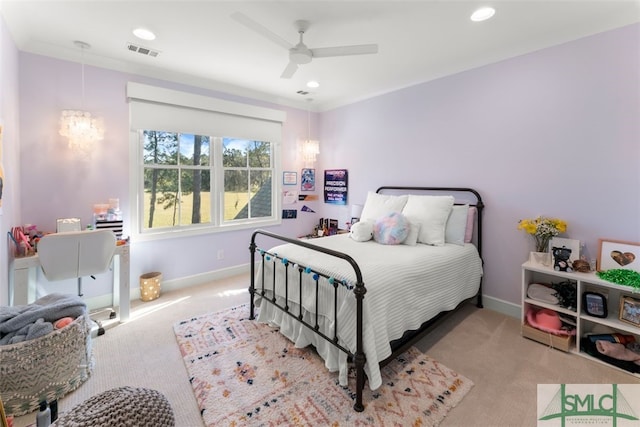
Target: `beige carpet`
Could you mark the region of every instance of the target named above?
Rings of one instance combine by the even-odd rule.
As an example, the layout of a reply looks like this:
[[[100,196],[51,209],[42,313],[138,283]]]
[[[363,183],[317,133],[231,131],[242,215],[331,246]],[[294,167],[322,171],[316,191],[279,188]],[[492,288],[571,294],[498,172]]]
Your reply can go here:
[[[457,372],[462,373],[476,384],[460,404],[448,413],[440,426],[536,426],[536,392],[538,383],[640,383],[637,378],[614,369],[571,354],[567,354],[521,337],[519,320],[485,309],[480,310],[470,304],[418,344],[418,348]],[[167,396],[174,410],[178,427],[201,427],[203,423],[176,341],[172,326],[175,322],[210,311],[217,311],[247,302],[248,275],[243,275],[175,292],[166,292],[156,301],[134,304],[131,322],[117,326],[95,340],[96,367],[91,379],[60,402],[60,411],[67,410],[95,394],[114,387],[127,385],[157,389]],[[15,426],[20,427],[35,423],[35,414],[18,418]]]
[[[391,427],[403,425],[424,426],[437,426],[450,410],[458,404],[473,386],[472,381],[412,347],[381,370],[382,386],[373,392],[367,386],[363,392],[364,412],[356,412],[353,408],[355,401],[355,375],[349,375],[348,386],[339,386],[338,372],[328,372],[324,360],[311,348],[297,348],[275,328],[249,319],[249,306],[246,304],[218,312],[191,317],[174,325],[176,337],[205,425],[212,427],[249,425],[360,426]]]

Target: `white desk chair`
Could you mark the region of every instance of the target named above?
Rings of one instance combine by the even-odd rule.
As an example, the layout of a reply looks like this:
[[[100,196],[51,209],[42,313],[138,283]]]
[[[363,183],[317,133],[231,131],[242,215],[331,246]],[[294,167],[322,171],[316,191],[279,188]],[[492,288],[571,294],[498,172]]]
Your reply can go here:
[[[109,270],[116,247],[116,236],[111,230],[97,230],[95,231],[87,231],[56,233],[43,236],[38,243],[37,247],[38,255],[44,276],[50,281],[54,281],[77,278],[78,284],[78,295],[82,297],[82,277],[89,276],[95,279],[94,275],[102,273]],[[99,324],[97,335],[101,335],[105,332]]]

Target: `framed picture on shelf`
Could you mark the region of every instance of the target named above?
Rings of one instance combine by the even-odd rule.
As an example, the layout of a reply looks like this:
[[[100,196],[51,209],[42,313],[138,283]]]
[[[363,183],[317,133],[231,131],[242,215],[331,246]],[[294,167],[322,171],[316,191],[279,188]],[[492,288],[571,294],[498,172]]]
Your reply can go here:
[[[631,324],[637,327],[640,327],[640,300],[627,296],[620,296],[620,302],[619,319],[624,322]]]
[[[607,302],[606,298],[602,293],[588,291],[583,293],[583,307],[585,312],[589,315],[596,317],[602,318],[606,318],[608,314],[607,311]]]
[[[600,239],[597,260],[597,271],[603,271],[613,269],[630,269],[640,273],[640,243],[636,243],[624,241]]]
[[[568,261],[570,266],[576,260],[580,259],[580,241],[574,239],[554,237],[549,241],[549,253],[553,253],[553,248],[565,248],[571,250],[570,257]]]

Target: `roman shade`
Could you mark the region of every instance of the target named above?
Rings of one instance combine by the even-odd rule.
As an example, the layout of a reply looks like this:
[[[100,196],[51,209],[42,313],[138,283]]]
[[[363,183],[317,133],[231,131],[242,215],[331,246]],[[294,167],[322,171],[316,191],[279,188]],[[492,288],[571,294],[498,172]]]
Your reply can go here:
[[[282,124],[286,117],[286,113],[282,111],[188,93],[130,82],[127,85],[127,98],[130,105],[130,120],[131,130],[153,130],[213,136],[222,136],[277,143],[282,140]]]

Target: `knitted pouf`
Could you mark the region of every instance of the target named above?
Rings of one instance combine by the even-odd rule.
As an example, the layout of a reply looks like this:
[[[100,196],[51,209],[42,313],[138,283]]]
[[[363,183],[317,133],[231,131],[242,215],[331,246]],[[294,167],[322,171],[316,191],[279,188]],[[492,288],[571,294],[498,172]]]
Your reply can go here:
[[[175,421],[173,411],[166,397],[158,391],[144,388],[136,388],[125,386],[108,390],[92,397],[60,416],[52,426],[63,427],[93,427],[97,426],[104,427],[128,426],[143,427],[175,427]]]

